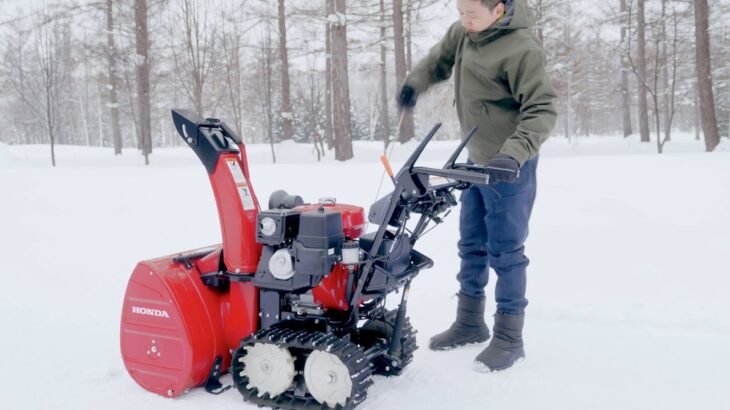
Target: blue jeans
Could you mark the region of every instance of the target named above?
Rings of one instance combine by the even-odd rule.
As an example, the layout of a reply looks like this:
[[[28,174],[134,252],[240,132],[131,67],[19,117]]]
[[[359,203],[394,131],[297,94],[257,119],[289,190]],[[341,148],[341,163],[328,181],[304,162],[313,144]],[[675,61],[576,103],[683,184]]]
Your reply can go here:
[[[461,285],[460,293],[472,297],[484,297],[489,275],[489,266],[493,268],[497,275],[495,294],[498,312],[510,314],[522,314],[529,301],[525,298],[526,286],[526,268],[530,262],[524,253],[524,244],[528,235],[528,225],[536,194],[536,172],[538,156],[524,163],[520,171],[520,176],[515,183],[502,182],[488,185],[473,185],[461,193],[460,236],[458,247],[461,265],[457,278]]]

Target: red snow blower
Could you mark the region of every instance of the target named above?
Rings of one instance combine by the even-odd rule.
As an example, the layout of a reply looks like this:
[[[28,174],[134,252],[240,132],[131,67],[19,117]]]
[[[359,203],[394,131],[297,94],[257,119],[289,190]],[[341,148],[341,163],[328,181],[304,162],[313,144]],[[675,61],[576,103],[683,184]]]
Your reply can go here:
[[[271,195],[268,210],[261,210],[250,177],[244,143],[226,124],[216,119],[203,119],[188,110],[171,111],[176,130],[202,162],[208,174],[216,200],[222,232],[222,244],[142,262],[134,269],[125,294],[120,333],[122,358],[130,375],[142,388],[167,397],[176,397],[198,386],[218,395],[231,387],[220,384],[219,375],[231,371],[234,386],[248,403],[282,409],[352,409],[364,400],[373,375],[399,375],[411,361],[416,347],[415,331],[406,315],[408,292],[412,279],[423,269],[432,267],[433,261],[413,248],[431,224],[438,224],[451,207],[457,204],[453,191],[478,183],[487,183],[489,178],[485,167],[455,162],[476,129],[470,131],[442,169],[414,166],[440,125],[430,131],[394,178],[394,191],[372,204],[367,219],[377,230],[365,234],[365,215],[363,207],[336,203],[333,198],[306,205],[301,197],[278,191]],[[399,291],[400,305],[394,310],[385,309],[386,296]]]

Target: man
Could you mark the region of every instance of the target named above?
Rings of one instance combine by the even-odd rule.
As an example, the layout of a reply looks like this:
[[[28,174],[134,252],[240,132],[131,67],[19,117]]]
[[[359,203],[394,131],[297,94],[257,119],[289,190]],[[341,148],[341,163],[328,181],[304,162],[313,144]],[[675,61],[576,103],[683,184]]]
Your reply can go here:
[[[484,320],[486,284],[490,265],[497,273],[496,294],[497,311],[494,317],[494,336],[487,347],[476,358],[476,363],[490,371],[506,369],[525,356],[522,335],[525,308],[528,302],[525,296],[528,259],[524,254],[524,243],[528,234],[528,224],[536,192],[536,171],[539,147],[554,127],[557,114],[554,103],[556,95],[545,69],[544,52],[532,29],[535,20],[523,0],[456,0],[461,20],[451,26],[444,37],[412,71],[398,95],[400,108],[410,109],[415,105],[417,97],[435,83],[446,80],[454,73],[457,114],[464,134],[476,124],[480,127],[468,145],[469,162],[486,165],[490,175],[490,185],[474,185],[461,194],[460,238],[458,245],[461,266],[457,278],[460,283],[456,321],[445,331],[431,338],[430,345],[431,350],[445,350],[472,343],[480,343],[490,339],[490,332]]]

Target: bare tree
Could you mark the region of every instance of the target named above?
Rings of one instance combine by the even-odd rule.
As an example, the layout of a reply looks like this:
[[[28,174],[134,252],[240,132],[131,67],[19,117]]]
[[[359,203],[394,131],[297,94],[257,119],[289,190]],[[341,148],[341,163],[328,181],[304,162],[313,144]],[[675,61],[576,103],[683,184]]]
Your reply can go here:
[[[222,52],[225,62],[224,66],[226,90],[230,104],[230,109],[233,116],[235,130],[241,138],[245,138],[243,131],[243,123],[242,100],[241,52],[242,42],[240,24],[241,15],[235,14],[233,18],[223,18],[228,24],[224,28],[221,34]]]
[[[672,72],[670,77],[668,65],[669,61],[662,56],[669,53],[663,47],[668,41],[668,37],[666,21],[669,17],[667,13],[666,3],[663,3],[658,19],[652,22],[653,54],[651,76],[646,70],[642,76],[641,70],[632,57],[630,50],[627,50],[627,56],[641,88],[645,89],[651,96],[657,136],[657,150],[661,155],[665,143],[669,140],[671,127],[676,109],[676,99],[677,75],[679,64],[677,52],[679,40],[678,32],[680,24],[681,16],[674,7],[672,15],[673,23],[672,48]],[[661,118],[665,114],[665,127],[662,127]],[[660,81],[666,81],[666,85],[660,85]],[[662,137],[662,130],[664,130],[664,137]],[[665,74],[667,79],[662,78]]]
[[[393,0],[393,27],[396,76],[396,82],[399,87],[403,85],[405,81],[407,73],[407,65],[405,47],[404,16],[403,15],[403,4],[402,0]],[[407,110],[401,114],[403,118],[400,122],[399,135],[399,141],[403,143],[413,139],[415,135],[414,119],[412,110]]]
[[[42,23],[39,28],[35,44],[36,59],[40,70],[40,86],[35,89],[39,91],[39,99],[42,103],[38,106],[30,99],[26,101],[29,107],[40,113],[43,119],[47,134],[49,138],[52,166],[56,166],[55,153],[56,136],[59,130],[58,111],[58,101],[60,93],[60,82],[62,78],[61,65],[56,52],[57,41],[56,30],[58,27],[55,23],[50,27]]]
[[[181,84],[194,108],[197,113],[202,116],[204,111],[203,100],[206,84],[213,66],[212,53],[215,48],[216,30],[217,25],[209,23],[210,3],[206,0],[180,0],[180,7],[171,24],[170,30],[173,38],[171,50],[177,74]],[[182,22],[181,44],[176,44],[174,38],[178,37],[175,32],[175,27]]]
[[[662,18],[660,23],[661,25],[661,34],[660,43],[661,51],[660,61],[661,67],[662,97],[663,101],[662,110],[664,118],[664,124],[665,141],[671,141],[671,119],[673,114],[671,113],[670,100],[672,100],[674,96],[670,96],[670,89],[668,43],[669,40],[667,30],[667,0],[661,0],[661,12]]]
[[[620,53],[621,59],[621,86],[622,108],[622,115],[623,133],[624,137],[627,137],[633,133],[631,119],[631,100],[629,92],[629,63],[624,52]],[[621,21],[620,25],[621,29],[621,46],[625,44],[627,36],[627,27],[628,23],[626,19],[628,15],[626,0],[620,0],[620,15]]]
[[[719,143],[719,133],[716,115],[711,72],[711,62],[709,32],[709,9],[707,0],[695,0],[695,4],[696,68],[698,83],[701,118],[706,150],[711,153]]]
[[[109,94],[109,99],[108,106],[110,110],[111,118],[113,144],[115,156],[122,154],[122,138],[121,133],[118,94],[117,50],[114,33],[114,25],[113,0],[106,0],[106,22],[107,46],[105,52],[107,59],[107,82]]]
[[[385,4],[384,0],[379,0],[380,14],[380,121],[381,137],[384,142],[384,150],[388,146],[390,138],[390,123],[388,107],[387,64],[387,52],[386,37],[387,33],[386,16]]]
[[[151,124],[150,83],[150,69],[149,58],[150,42],[148,28],[148,17],[147,0],[135,0],[135,41],[137,57],[136,66],[136,82],[139,131],[142,152],[145,158],[145,165],[149,165],[149,155],[152,151]]]
[[[287,43],[287,37],[286,12],[284,0],[278,0],[278,17],[279,39],[280,68],[281,70],[281,90],[282,94],[280,114],[282,118],[282,140],[291,140],[293,132],[293,114],[291,104],[291,98],[289,72],[289,67]]]
[[[330,25],[332,48],[332,101],[334,134],[335,158],[340,161],[344,161],[353,158],[351,135],[351,120],[349,86],[347,36],[346,4],[345,0],[328,0],[334,3],[334,14],[327,17]]]
[[[333,114],[332,93],[332,26],[329,21],[330,16],[334,16],[334,0],[325,0],[326,29],[325,38],[326,36],[325,55],[325,73],[326,79],[325,90],[325,114],[326,118],[325,123],[325,139],[328,149],[332,149],[334,146]]]
[[[648,116],[647,83],[646,43],[645,0],[637,0],[637,14],[638,58],[637,64],[638,66],[637,76],[639,77],[638,85],[639,107],[639,123],[641,142],[650,142],[650,134]]]
[[[69,23],[53,15],[45,3],[33,19],[33,30],[24,30],[19,27],[15,27],[12,53],[5,55],[10,60],[3,63],[9,65],[10,77],[9,86],[20,100],[22,110],[30,114],[27,120],[38,133],[46,136],[46,140],[50,145],[51,165],[56,166],[55,146],[62,137],[65,126],[64,119],[71,115],[67,110],[72,103],[70,77],[72,67]],[[44,140],[34,137],[31,142],[39,143]]]
[[[256,92],[260,98],[254,106],[257,113],[258,119],[265,131],[266,141],[269,143],[272,157],[272,162],[276,163],[274,124],[275,120],[274,115],[274,64],[276,59],[271,32],[271,17],[267,11],[262,17],[259,45],[256,50],[257,56],[256,72],[254,78],[254,85]]]

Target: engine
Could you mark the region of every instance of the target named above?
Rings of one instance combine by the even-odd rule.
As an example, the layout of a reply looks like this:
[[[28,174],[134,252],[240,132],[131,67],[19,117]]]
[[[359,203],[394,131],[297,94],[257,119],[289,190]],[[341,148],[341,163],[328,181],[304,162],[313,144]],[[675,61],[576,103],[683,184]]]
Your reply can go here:
[[[317,204],[301,206],[290,209],[273,209],[262,211],[257,216],[256,241],[263,245],[262,254],[252,283],[260,290],[261,323],[264,328],[283,319],[290,319],[296,316],[323,314],[324,309],[346,310],[353,285],[353,274],[357,269],[361,259],[359,239],[364,225],[364,209],[358,206],[339,204],[329,198]]]

